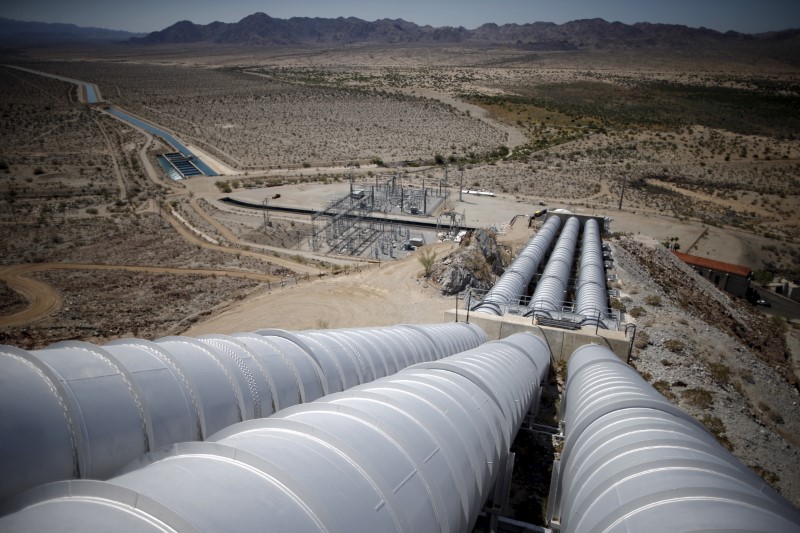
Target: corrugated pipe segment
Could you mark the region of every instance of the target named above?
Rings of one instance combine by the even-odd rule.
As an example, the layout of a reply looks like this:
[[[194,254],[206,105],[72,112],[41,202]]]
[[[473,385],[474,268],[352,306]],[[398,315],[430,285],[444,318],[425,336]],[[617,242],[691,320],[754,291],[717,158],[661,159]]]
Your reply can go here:
[[[562,532],[618,532],[645,531],[649,533],[685,531],[731,531],[800,532],[800,512],[717,442],[704,426],[666,400],[631,368],[603,346],[587,345],[576,350],[570,359],[564,404],[565,441],[551,514],[560,521]]]
[[[509,305],[517,303],[525,293],[561,226],[561,219],[557,216],[550,216],[533,238],[526,245],[517,257],[485,296],[481,303],[476,306],[474,310],[501,316]]]
[[[118,340],[101,347],[83,342],[61,342],[40,350],[28,351],[0,344],[0,502],[21,491],[46,482],[78,478],[106,479],[132,460],[152,450],[178,442],[202,440],[228,426],[246,420],[269,416],[277,411],[386,376],[410,365],[434,360],[481,345],[487,338],[479,328],[461,323],[299,332],[275,330],[229,335],[208,335],[197,338],[167,337],[154,342],[138,339]]]
[[[602,245],[598,223],[593,219],[589,219],[585,222],[576,287],[576,313],[583,316],[583,324],[597,325],[605,328],[605,321],[608,317],[608,297]]]
[[[527,412],[538,407],[540,385],[547,376],[550,354],[544,342],[530,333],[520,333],[441,360],[418,364],[392,375],[309,403],[285,409],[268,418],[256,419],[230,426],[207,440],[174,445],[150,454],[128,467],[126,472],[106,482],[84,480],[56,482],[28,492],[5,504],[8,515],[0,519],[0,530],[93,530],[113,526],[115,533],[147,531],[252,531],[267,528],[273,531],[300,531],[461,532],[470,531],[505,462],[509,447]]]
[[[580,221],[575,217],[570,217],[567,221],[549,258],[547,264],[531,298],[526,315],[534,314],[548,316],[553,312],[560,312],[564,303],[571,273],[578,236],[580,232]]]

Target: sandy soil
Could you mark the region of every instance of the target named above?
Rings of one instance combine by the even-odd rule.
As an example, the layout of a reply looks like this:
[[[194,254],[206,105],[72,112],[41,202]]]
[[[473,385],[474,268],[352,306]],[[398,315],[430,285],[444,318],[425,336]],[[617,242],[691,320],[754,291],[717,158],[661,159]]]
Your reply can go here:
[[[421,277],[424,269],[413,254],[402,260],[382,265],[366,264],[345,274],[329,277],[305,284],[290,285],[248,298],[226,311],[192,327],[185,333],[191,336],[209,333],[229,333],[254,330],[270,327],[294,330],[378,326],[405,323],[436,323],[442,321],[444,311],[455,307],[455,299],[443,297]],[[456,246],[452,243],[442,243],[431,246],[440,257]]]

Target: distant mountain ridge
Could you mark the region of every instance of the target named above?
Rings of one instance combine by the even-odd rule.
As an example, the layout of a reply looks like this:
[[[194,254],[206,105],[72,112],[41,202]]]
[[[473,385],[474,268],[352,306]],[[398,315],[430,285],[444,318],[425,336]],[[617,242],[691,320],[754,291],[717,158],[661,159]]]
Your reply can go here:
[[[541,50],[566,50],[570,49],[647,47],[674,48],[689,46],[724,46],[731,43],[777,43],[790,46],[792,50],[800,51],[800,29],[758,34],[747,34],[675,25],[645,23],[627,24],[596,19],[577,20],[561,24],[543,22],[498,25],[490,22],[472,30],[461,27],[442,27],[422,26],[399,19],[383,19],[370,22],[353,17],[332,19],[300,17],[280,19],[258,12],[235,23],[214,22],[207,25],[200,25],[184,20],[164,29],[131,41],[140,44],[161,44],[202,42],[223,44],[272,45],[334,44],[374,43],[381,44],[414,43],[494,43]]]
[[[130,39],[144,36],[147,34],[91,27],[83,27],[72,24],[19,21],[0,17],[0,41],[21,44],[44,44],[99,41],[126,41]]]
[[[29,22],[0,18],[0,43],[27,45],[88,42],[124,42],[136,45],[182,44],[195,43],[263,46],[377,44],[481,44],[507,46],[536,51],[552,51],[598,49],[729,50],[746,50],[783,58],[800,65],[800,28],[757,34],[745,34],[731,31],[723,33],[706,28],[695,28],[679,25],[646,23],[626,24],[597,18],[572,21],[560,24],[550,22],[514,23],[501,25],[486,23],[477,28],[421,26],[401,19],[382,19],[370,22],[353,17],[325,18],[295,17],[281,20],[259,12],[234,23],[214,22],[204,25],[182,20],[160,31],[144,34],[56,23]]]

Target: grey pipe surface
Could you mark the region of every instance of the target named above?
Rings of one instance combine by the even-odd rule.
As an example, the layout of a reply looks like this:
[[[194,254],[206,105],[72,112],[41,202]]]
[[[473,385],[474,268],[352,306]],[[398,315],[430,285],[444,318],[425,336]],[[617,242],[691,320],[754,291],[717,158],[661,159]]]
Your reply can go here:
[[[582,324],[593,325],[605,328],[605,322],[608,318],[608,297],[602,245],[598,223],[593,219],[588,219],[585,223],[575,291],[576,295],[576,313],[583,316]]]
[[[73,341],[58,343],[41,350],[27,351],[8,346],[0,347],[0,501],[44,482],[77,478],[106,479],[126,464],[148,452],[178,442],[202,440],[226,427],[242,421],[269,416],[279,410],[391,374],[411,364],[438,359],[485,343],[486,335],[474,325],[450,324],[301,332],[276,330],[228,335],[206,335],[198,338],[168,337],[152,342],[139,339],[124,339],[101,346]]]
[[[574,257],[578,236],[580,232],[580,221],[575,217],[570,217],[567,221],[546,264],[545,269],[537,284],[525,315],[535,314],[549,316],[554,312],[560,312],[564,304]]]
[[[561,219],[557,216],[550,216],[532,239],[525,246],[518,256],[484,297],[474,310],[494,314],[500,317],[509,305],[516,303],[524,296],[528,286],[535,275],[543,259],[550,247],[561,226]]]
[[[124,473],[105,482],[84,480],[55,482],[22,494],[6,504],[0,530],[16,531],[113,529],[117,533],[151,531],[249,532],[254,530],[350,532],[354,531],[407,532],[433,531],[470,532],[505,463],[509,447],[527,412],[536,408],[542,382],[547,376],[550,354],[545,342],[529,333],[520,333],[441,360],[421,363],[384,378],[284,410],[272,416],[235,424],[210,437],[207,441],[177,444],[146,455],[129,466]]]
[[[562,408],[564,420],[565,441],[556,484],[556,493],[548,513],[559,521],[562,532],[616,532],[645,531],[652,533],[683,531],[731,531],[800,532],[800,512],[717,442],[704,426],[666,400],[630,367],[621,361],[608,348],[587,344],[575,351],[569,361],[566,394]]]

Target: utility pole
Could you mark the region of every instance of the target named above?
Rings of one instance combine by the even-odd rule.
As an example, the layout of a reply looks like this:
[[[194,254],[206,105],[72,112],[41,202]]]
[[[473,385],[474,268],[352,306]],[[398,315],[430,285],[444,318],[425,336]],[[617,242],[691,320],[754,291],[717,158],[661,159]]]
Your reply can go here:
[[[623,180],[620,194],[619,205],[618,210],[622,210],[623,200],[624,191],[626,183],[626,176],[623,176]]]
[[[264,231],[266,232],[268,225],[269,221],[268,210],[268,198],[265,198],[262,203],[262,204],[264,208],[263,212],[264,222]]]
[[[461,166],[459,168],[460,172],[460,176],[459,197],[459,201],[462,202],[463,200],[462,194],[463,190],[463,182],[464,168],[465,167]]]

